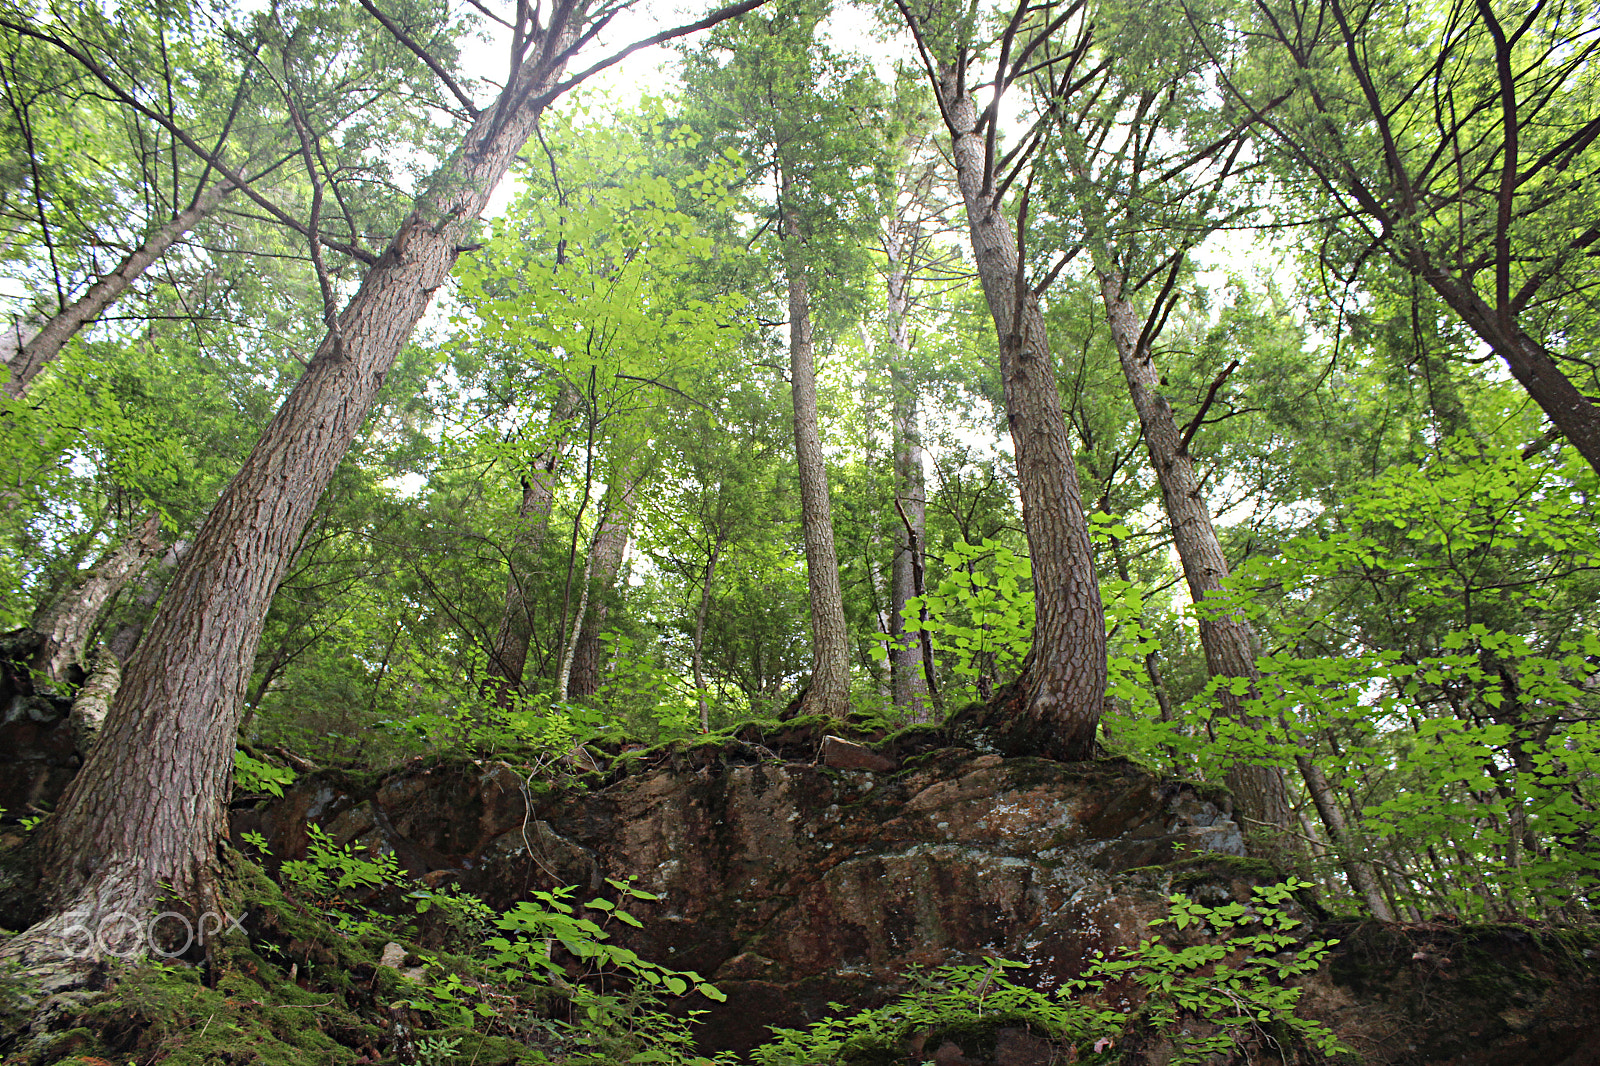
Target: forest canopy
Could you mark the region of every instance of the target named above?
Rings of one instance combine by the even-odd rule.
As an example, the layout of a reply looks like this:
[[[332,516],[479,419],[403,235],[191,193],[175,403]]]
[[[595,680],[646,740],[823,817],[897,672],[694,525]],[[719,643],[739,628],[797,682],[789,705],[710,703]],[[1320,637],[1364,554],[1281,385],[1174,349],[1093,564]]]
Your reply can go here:
[[[119,4],[0,4],[0,350],[9,369],[0,406],[0,630],[35,630],[34,687],[67,695],[118,669],[122,681],[86,767],[41,833],[56,907],[86,896],[148,904],[158,883],[188,892],[206,881],[236,748],[289,750],[322,765],[378,766],[416,753],[522,751],[553,763],[602,734],[652,744],[795,710],[889,732],[969,708],[1004,751],[1073,759],[1117,753],[1169,774],[1227,784],[1259,850],[1297,856],[1337,908],[1389,918],[1449,914],[1591,920],[1600,890],[1600,354],[1600,16],[1580,0],[1173,0],[979,5],[753,0],[665,31],[663,91],[622,103],[582,81],[623,49],[601,32],[632,5],[365,0],[241,5],[131,1]],[[162,759],[207,802],[136,843],[102,814],[138,759]],[[110,889],[87,882],[137,845],[143,866]]]

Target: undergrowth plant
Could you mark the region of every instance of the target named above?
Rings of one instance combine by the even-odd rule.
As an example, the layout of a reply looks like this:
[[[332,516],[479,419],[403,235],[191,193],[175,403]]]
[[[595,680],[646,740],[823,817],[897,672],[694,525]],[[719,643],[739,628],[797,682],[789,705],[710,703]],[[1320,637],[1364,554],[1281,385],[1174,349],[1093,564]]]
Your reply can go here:
[[[626,900],[653,901],[658,898],[629,881],[606,880],[617,900],[597,896],[579,905],[574,886],[538,892],[501,913],[458,887],[426,888],[411,882],[392,854],[375,856],[335,843],[321,826],[311,825],[306,858],[282,862],[279,873],[286,893],[347,938],[410,938],[409,918],[431,913],[460,953],[414,949],[407,955],[420,965],[402,978],[401,995],[390,1005],[420,1012],[434,1031],[427,1046],[434,1062],[449,1062],[461,1037],[474,1031],[512,1037],[528,1044],[529,1061],[594,1066],[604,1063],[658,1063],[670,1066],[707,1066],[734,1061],[729,1057],[707,1058],[696,1053],[686,1019],[665,1011],[666,999],[697,995],[721,1002],[726,997],[698,973],[665,968],[612,941],[608,925],[643,927],[621,903]],[[374,894],[387,889],[403,890],[396,897],[408,901],[411,914],[385,914],[369,905]],[[262,834],[244,833],[245,843],[265,855],[268,845]],[[553,1059],[533,1044],[560,1050]]]
[[[1318,1056],[1336,1056],[1346,1051],[1327,1027],[1294,1014],[1303,990],[1285,982],[1317,970],[1334,942],[1300,939],[1301,922],[1286,910],[1291,895],[1309,884],[1292,879],[1252,890],[1252,900],[1210,906],[1180,894],[1171,894],[1169,915],[1152,923],[1179,935],[1153,936],[1094,961],[1081,976],[1052,993],[1016,983],[1007,975],[1028,968],[1028,963],[987,957],[982,964],[945,966],[929,972],[912,971],[913,989],[886,1006],[821,1021],[803,1029],[773,1028],[773,1039],[750,1054],[754,1066],[808,1066],[813,1063],[867,1063],[902,1054],[910,1036],[952,1030],[1023,1025],[1068,1049],[1071,1061],[1115,1063],[1121,1046],[1135,1032],[1158,1035],[1171,1045],[1170,1066],[1196,1066],[1238,1049],[1267,1046],[1286,1063],[1303,1047]],[[1130,983],[1138,989],[1143,1000],[1134,1010],[1122,1009],[1107,1002],[1114,989],[1120,996]]]

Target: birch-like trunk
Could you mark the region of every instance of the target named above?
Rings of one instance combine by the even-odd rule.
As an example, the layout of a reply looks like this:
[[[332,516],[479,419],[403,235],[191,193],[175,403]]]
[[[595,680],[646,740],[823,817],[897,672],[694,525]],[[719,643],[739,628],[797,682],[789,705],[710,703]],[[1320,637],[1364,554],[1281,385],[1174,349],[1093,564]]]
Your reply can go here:
[[[188,208],[150,233],[144,242],[127,255],[115,269],[98,280],[80,297],[33,331],[18,324],[8,328],[0,344],[11,375],[2,388],[8,396],[21,399],[39,372],[58,356],[67,343],[83,326],[97,317],[116,300],[164,253],[213,210],[234,186],[226,180],[202,190]]]
[[[1035,632],[1024,707],[1001,725],[1001,742],[1011,749],[1066,759],[1084,759],[1093,755],[1096,729],[1103,710],[1107,676],[1104,614],[1071,444],[1057,391],[1052,355],[1038,303],[1022,278],[1017,244],[986,165],[984,140],[977,128],[977,111],[970,95],[957,95],[955,71],[944,68],[939,87],[952,142],[952,154],[966,210],[977,270],[996,327],[1006,409],[1014,449],[1035,590]]]
[[[580,13],[564,8],[569,18],[536,38],[500,103],[477,114],[462,148],[441,168],[308,361],[307,368],[209,514],[173,577],[161,611],[130,663],[99,740],[41,832],[40,851],[47,919],[6,944],[3,954],[42,960],[62,960],[77,928],[121,933],[95,951],[133,947],[117,914],[144,915],[163,894],[203,905],[214,900],[213,875],[217,842],[224,834],[239,714],[267,609],[313,510],[364,421],[389,370],[449,272],[491,193],[532,131],[578,37]]]

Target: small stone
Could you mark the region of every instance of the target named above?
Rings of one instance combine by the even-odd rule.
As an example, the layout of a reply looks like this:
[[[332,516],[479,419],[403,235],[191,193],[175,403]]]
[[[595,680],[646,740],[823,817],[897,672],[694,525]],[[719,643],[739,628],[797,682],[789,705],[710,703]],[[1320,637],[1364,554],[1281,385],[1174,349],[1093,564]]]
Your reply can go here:
[[[384,946],[378,965],[394,969],[400,969],[406,954],[405,948],[398,943],[390,942]]]

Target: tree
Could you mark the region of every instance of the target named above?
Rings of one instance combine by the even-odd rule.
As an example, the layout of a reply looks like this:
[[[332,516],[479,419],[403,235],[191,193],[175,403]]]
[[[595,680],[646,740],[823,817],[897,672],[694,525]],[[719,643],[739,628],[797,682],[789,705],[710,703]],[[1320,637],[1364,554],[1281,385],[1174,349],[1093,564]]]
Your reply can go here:
[[[40,848],[47,917],[7,945],[7,954],[59,960],[65,934],[76,925],[95,929],[115,913],[145,914],[163,892],[204,903],[210,895],[216,841],[221,837],[243,690],[268,605],[308,518],[365,417],[394,360],[453,266],[490,194],[550,103],[574,84],[621,57],[617,54],[569,77],[565,67],[616,8],[579,4],[539,13],[520,6],[513,29],[511,77],[491,105],[478,109],[446,78],[473,117],[459,149],[428,181],[413,208],[341,312],[329,307],[328,332],[240,471],[224,491],[173,576],[161,611],[124,677],[101,738],[41,835]],[[754,7],[760,0],[746,0],[693,24],[664,32],[629,49],[686,34]]]
[[[1020,245],[1026,234],[1026,200],[1021,204],[1015,235],[1007,215],[1005,194],[1028,161],[1032,136],[1006,157],[996,156],[1000,102],[1009,83],[1036,64],[1055,64],[1069,84],[1087,42],[1082,36],[1065,49],[1053,37],[1082,13],[1082,0],[1059,7],[1016,6],[1000,43],[992,98],[980,114],[972,94],[980,51],[973,42],[977,27],[938,4],[919,5],[897,0],[897,5],[913,35],[951,141],[953,163],[966,206],[969,232],[979,278],[994,322],[1035,587],[1034,644],[1021,708],[1000,724],[1008,747],[1077,760],[1092,754],[1107,683],[1104,615],[1073,455],[1057,391],[1053,359],[1038,301],[1048,282],[1030,286]]]
[[[828,53],[815,36],[829,6],[812,0],[792,0],[763,18],[742,21],[738,28],[714,35],[707,47],[732,52],[725,66],[705,54],[689,65],[690,86],[703,108],[740,141],[751,157],[751,169],[770,185],[774,200],[767,223],[776,233],[776,253],[785,281],[793,425],[810,598],[814,663],[804,702],[807,712],[842,718],[850,712],[849,645],[818,409],[814,322],[819,298],[837,303],[841,292],[817,293],[818,282],[827,277],[835,289],[847,272],[838,260],[859,256],[855,230],[867,213],[854,200],[877,183],[877,145],[864,120],[878,104],[877,87],[866,71]]]
[[[1326,199],[1319,227],[1338,236],[1324,260],[1346,275],[1378,251],[1427,284],[1502,361],[1563,436],[1600,471],[1600,383],[1585,348],[1591,335],[1582,322],[1600,279],[1594,252],[1600,237],[1600,198],[1593,195],[1600,168],[1600,28],[1580,1],[1493,4],[1488,0],[1451,0],[1443,4],[1395,0],[1333,0],[1316,8],[1256,0],[1257,25],[1224,33],[1191,8],[1190,21],[1208,44],[1224,87],[1250,114],[1285,175],[1288,193],[1305,188]],[[1247,33],[1252,44],[1242,65],[1226,58],[1234,33]],[[1283,86],[1297,90],[1284,102]]]

